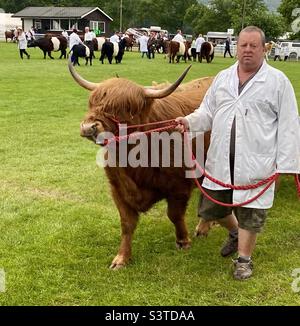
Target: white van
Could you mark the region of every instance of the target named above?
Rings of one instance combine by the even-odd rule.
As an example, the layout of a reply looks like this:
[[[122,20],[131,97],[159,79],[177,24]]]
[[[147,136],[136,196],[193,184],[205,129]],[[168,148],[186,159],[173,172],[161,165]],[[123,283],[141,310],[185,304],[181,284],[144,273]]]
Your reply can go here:
[[[283,53],[285,47],[288,46],[289,50],[289,58],[298,60],[299,58],[300,60],[300,42],[286,41],[280,43],[281,52],[281,56],[283,56],[284,51]]]

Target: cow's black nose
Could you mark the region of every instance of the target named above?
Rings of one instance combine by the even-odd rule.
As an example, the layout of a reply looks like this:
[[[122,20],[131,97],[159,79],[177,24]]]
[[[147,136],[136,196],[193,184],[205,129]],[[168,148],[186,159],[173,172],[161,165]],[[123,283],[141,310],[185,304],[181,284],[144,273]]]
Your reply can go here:
[[[95,123],[81,123],[80,128],[80,135],[83,137],[87,137],[96,136],[97,132],[97,124]]]

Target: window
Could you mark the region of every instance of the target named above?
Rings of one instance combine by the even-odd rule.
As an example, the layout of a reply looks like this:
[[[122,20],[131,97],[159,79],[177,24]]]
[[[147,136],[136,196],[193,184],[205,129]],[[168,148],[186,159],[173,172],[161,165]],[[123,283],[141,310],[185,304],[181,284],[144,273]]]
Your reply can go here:
[[[292,47],[300,47],[300,43],[292,43]]]
[[[99,22],[98,26],[101,31],[101,33],[105,33],[105,22]]]
[[[52,20],[51,23],[51,29],[54,30],[60,30],[59,20]]]
[[[73,19],[71,19],[70,22],[70,29],[74,29],[74,28],[78,29],[78,24],[77,20]]]
[[[97,21],[90,21],[90,29],[93,29],[95,31],[99,30],[102,32],[100,33],[105,33],[105,22]]]
[[[60,21],[60,25],[61,29],[65,30],[69,30],[69,20],[63,19],[61,20]]]
[[[41,20],[35,20],[34,23],[34,28],[37,30],[41,30],[42,29],[42,25]]]

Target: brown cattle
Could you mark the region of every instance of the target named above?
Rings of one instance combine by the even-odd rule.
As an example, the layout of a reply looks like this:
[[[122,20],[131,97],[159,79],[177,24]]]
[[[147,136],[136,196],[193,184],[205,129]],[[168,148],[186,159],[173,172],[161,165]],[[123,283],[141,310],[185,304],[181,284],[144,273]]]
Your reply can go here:
[[[89,110],[85,119],[81,125],[81,135],[99,144],[99,137],[105,132],[117,133],[118,129],[114,119],[117,119],[128,126],[172,119],[193,112],[201,102],[209,85],[206,80],[203,88],[174,92],[185,76],[189,68],[183,74],[176,82],[160,90],[142,87],[131,81],[121,78],[112,78],[97,84],[87,81],[78,75],[71,63],[69,61],[69,70],[77,83],[92,92],[89,99]],[[111,265],[111,269],[117,269],[126,265],[131,257],[132,237],[138,222],[139,214],[147,211],[158,201],[165,199],[168,205],[167,214],[176,229],[176,243],[179,248],[187,248],[191,245],[184,217],[189,198],[194,187],[194,181],[185,177],[186,167],[161,167],[139,167],[120,167],[117,160],[117,167],[106,166],[105,171],[110,183],[113,199],[119,211],[122,231],[120,248]],[[108,151],[115,147],[108,146]],[[115,143],[116,148],[122,145]],[[142,130],[137,128],[132,131]]]
[[[135,42],[134,36],[131,34],[129,34],[123,38],[125,38],[125,45],[126,51],[132,51],[133,46]]]
[[[5,35],[6,43],[8,39],[11,39],[11,41],[14,41],[14,30],[9,30],[11,31],[5,31],[4,35],[5,33]]]
[[[186,59],[188,56],[188,49],[190,46],[190,41],[189,43],[187,42],[184,43],[175,41],[170,41],[169,46],[169,50],[168,48],[169,54],[168,52],[169,58],[169,63],[174,63],[175,57],[176,59],[176,63],[179,63],[180,58],[183,57],[186,63]]]
[[[180,85],[177,88],[175,92],[179,92],[183,91],[194,90],[198,89],[201,91],[204,89],[208,89],[214,77],[202,77]],[[212,226],[216,224],[216,222],[208,221],[203,220],[205,219],[200,218],[200,220],[198,224],[195,229],[195,236],[203,237],[207,237],[210,229],[212,228]],[[168,82],[159,84],[155,82],[152,82],[152,86],[151,87],[155,89],[162,89],[171,85]],[[208,132],[204,135],[205,146],[204,150],[206,154],[208,149],[210,141],[210,133]]]
[[[198,58],[200,62],[202,62],[202,58],[205,58],[207,62],[208,63],[209,63],[213,60],[214,56],[214,45],[210,42],[203,42],[201,48],[199,58]]]
[[[275,42],[271,41],[267,43],[265,43],[265,58],[267,61],[270,59],[268,58],[271,53],[271,51],[273,47],[275,44]]]
[[[182,84],[178,86],[175,92],[186,91],[190,90],[203,89],[208,89],[214,77],[202,77]],[[153,81],[152,84],[151,88],[156,89],[162,89],[171,85],[169,82],[159,84]]]

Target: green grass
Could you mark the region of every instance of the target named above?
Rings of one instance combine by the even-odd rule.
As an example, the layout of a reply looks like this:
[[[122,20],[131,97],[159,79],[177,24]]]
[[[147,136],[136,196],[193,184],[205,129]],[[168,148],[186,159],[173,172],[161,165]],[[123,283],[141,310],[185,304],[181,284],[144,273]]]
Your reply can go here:
[[[291,290],[292,270],[300,267],[300,207],[291,177],[283,178],[274,206],[270,211],[264,232],[259,237],[254,257],[255,267],[253,278],[245,282],[233,281],[231,273],[231,260],[220,258],[219,249],[227,234],[219,227],[214,228],[207,239],[194,239],[190,251],[176,251],[174,230],[165,213],[166,207],[164,201],[141,217],[133,242],[133,262],[122,270],[111,272],[108,268],[119,247],[120,231],[118,212],[111,198],[108,183],[102,169],[96,167],[97,147],[79,136],[79,125],[85,114],[87,106],[88,92],[77,86],[69,75],[66,60],[60,60],[43,60],[40,49],[29,49],[32,59],[20,61],[15,44],[0,43],[0,140],[0,199],[0,267],[6,272],[6,292],[0,294],[0,305],[238,305],[300,305],[300,294]],[[154,60],[142,59],[135,53],[126,53],[122,65],[101,65],[97,59],[93,66],[77,68],[82,75],[93,82],[119,75],[145,85],[156,82],[174,81],[187,64],[169,65],[161,54]],[[213,75],[232,64],[235,60],[216,57],[212,64],[194,63],[186,81],[202,76]],[[299,104],[300,94],[299,74],[300,62],[269,62],[284,71],[293,83]],[[196,214],[198,194],[195,190],[186,215],[191,235],[198,221]]]

